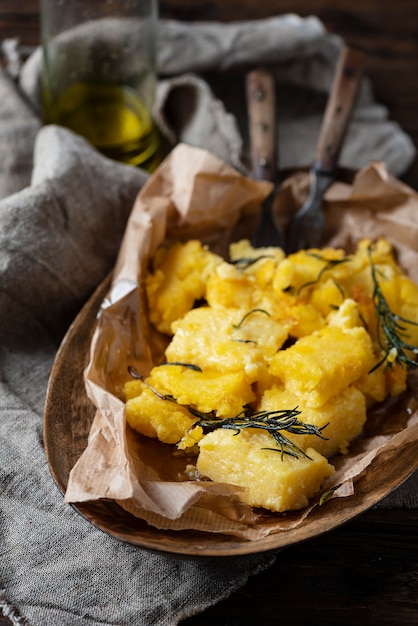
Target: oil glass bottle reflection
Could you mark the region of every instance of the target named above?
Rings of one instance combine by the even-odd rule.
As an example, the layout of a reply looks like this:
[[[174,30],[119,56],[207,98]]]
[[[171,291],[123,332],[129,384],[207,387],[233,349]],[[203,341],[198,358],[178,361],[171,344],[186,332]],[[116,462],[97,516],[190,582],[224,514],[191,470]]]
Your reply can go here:
[[[161,137],[152,119],[151,113],[154,100],[156,83],[155,54],[157,15],[156,0],[42,0],[41,22],[43,50],[43,113],[45,122],[64,126],[83,136],[107,157],[152,171],[160,162],[162,154]]]

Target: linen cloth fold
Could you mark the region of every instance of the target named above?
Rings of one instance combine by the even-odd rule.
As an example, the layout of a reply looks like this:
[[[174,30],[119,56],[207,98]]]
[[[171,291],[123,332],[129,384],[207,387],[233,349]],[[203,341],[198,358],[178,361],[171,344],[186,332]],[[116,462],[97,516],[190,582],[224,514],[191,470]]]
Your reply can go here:
[[[277,555],[267,554],[221,559],[183,559],[152,553],[109,538],[65,504],[49,473],[43,445],[43,409],[49,374],[60,339],[80,306],[112,267],[132,204],[147,175],[140,170],[117,164],[101,156],[81,138],[62,128],[43,125],[36,108],[40,57],[38,50],[21,69],[19,87],[0,70],[0,132],[2,156],[0,169],[0,467],[0,607],[14,624],[84,626],[169,626],[203,610],[243,585],[248,577],[271,565]],[[238,110],[228,109],[229,91],[224,102],[214,92],[229,80],[232,91],[242,78],[242,69],[265,61],[276,65],[278,79],[294,78],[292,89],[300,90],[298,108],[294,100],[287,114],[301,132],[296,140],[282,132],[279,150],[286,155],[296,141],[300,163],[309,153],[316,114],[305,111],[303,93],[307,85],[324,96],[332,74],[332,50],[341,43],[328,35],[316,18],[301,19],[294,16],[231,25],[162,23],[159,56],[161,73],[168,77],[161,81],[156,116],[165,133],[175,142],[181,140],[209,149],[244,170],[245,140]],[[387,120],[385,110],[374,102],[366,83],[356,129],[347,142],[347,164],[373,152],[373,158],[389,161],[391,171],[400,175],[414,155],[411,141],[398,127]],[[418,506],[417,491],[409,480],[384,506]],[[186,117],[178,114],[178,106],[193,99],[193,106]]]

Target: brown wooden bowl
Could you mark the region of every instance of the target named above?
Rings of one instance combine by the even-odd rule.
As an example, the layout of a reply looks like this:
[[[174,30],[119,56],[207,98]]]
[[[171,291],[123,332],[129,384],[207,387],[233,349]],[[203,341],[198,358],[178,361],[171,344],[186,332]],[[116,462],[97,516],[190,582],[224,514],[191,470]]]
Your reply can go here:
[[[191,531],[164,531],[158,530],[128,513],[114,502],[100,501],[71,505],[90,522],[113,537],[150,550],[182,555],[207,557],[244,555],[257,552],[276,550],[294,543],[309,539],[339,526],[374,505],[396,488],[415,470],[418,464],[418,442],[414,441],[399,449],[377,457],[368,468],[366,473],[356,483],[354,496],[332,499],[320,507],[316,507],[300,526],[271,535],[255,541],[247,541],[229,536]],[[46,402],[44,432],[46,453],[51,473],[61,491],[65,492],[70,471],[87,445],[87,440],[95,409],[86,395],[83,379],[83,371],[88,360],[90,341],[95,322],[97,312],[110,283],[110,276],[98,288],[76,318],[67,333],[58,352],[51,373]],[[271,515],[259,522],[271,525]]]

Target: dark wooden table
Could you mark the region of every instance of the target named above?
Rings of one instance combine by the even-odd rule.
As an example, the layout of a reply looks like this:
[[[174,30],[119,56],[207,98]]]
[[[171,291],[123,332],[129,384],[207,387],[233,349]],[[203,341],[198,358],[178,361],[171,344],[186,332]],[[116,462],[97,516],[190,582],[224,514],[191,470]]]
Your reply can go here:
[[[184,626],[239,626],[259,624],[265,626],[282,623],[286,626],[299,625],[351,626],[358,623],[373,626],[416,626],[418,622],[418,510],[372,510],[339,528],[313,540],[287,548],[278,553],[276,564],[265,572],[251,578],[244,587],[229,598],[199,615],[184,621]],[[367,53],[367,72],[372,82],[377,100],[388,107],[390,116],[407,132],[418,148],[418,0],[398,0],[394,2],[378,2],[372,0],[207,0],[160,0],[161,16],[187,21],[200,19],[221,20],[252,19],[290,12],[306,15],[316,14],[331,31],[340,34],[350,44],[358,46]],[[0,0],[0,39],[18,36],[24,46],[36,46],[39,40],[38,0]],[[418,190],[418,158],[402,178]],[[0,626],[11,623],[0,616]]]

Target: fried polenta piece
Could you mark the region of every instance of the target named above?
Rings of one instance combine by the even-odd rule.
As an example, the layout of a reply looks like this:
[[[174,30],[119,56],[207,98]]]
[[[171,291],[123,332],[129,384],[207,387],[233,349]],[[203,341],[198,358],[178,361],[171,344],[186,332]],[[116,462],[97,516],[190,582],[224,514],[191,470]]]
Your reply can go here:
[[[125,409],[126,419],[130,427],[145,436],[152,438],[158,438],[162,443],[175,444],[179,442],[196,420],[185,407],[180,406],[168,400],[164,400],[159,397],[141,381],[131,381],[125,384],[125,394],[127,398]]]
[[[298,395],[303,395],[306,400],[306,405],[310,407],[319,407],[332,397],[340,392],[370,370],[375,362],[371,338],[363,327],[345,329],[337,327],[327,327],[301,339],[288,349],[279,351],[272,359],[270,369],[272,374],[280,379],[288,390]]]
[[[255,401],[255,395],[252,389],[251,382],[243,370],[223,373],[214,370],[198,371],[182,365],[162,365],[153,368],[147,382],[161,394],[173,396],[178,404],[192,407],[202,413],[208,413],[215,412],[218,417],[233,417],[239,414],[245,405]]]
[[[308,407],[302,395],[296,395],[285,389],[276,387],[266,391],[258,408],[260,410],[270,412],[285,408],[296,408],[301,412],[297,419],[301,422],[315,426],[320,429],[324,439],[312,434],[299,434],[285,433],[286,437],[300,448],[307,450],[310,446],[327,458],[339,452],[346,453],[350,442],[360,435],[366,420],[366,405],[365,396],[357,389],[353,387],[347,387],[319,407]]]
[[[215,309],[224,308],[235,308],[248,310],[252,308],[255,287],[256,283],[254,277],[244,273],[231,264],[224,262],[218,266],[208,279],[206,287],[206,298],[209,305]]]
[[[181,317],[193,306],[195,301],[205,297],[207,280],[222,261],[221,257],[211,252],[198,241],[192,240],[185,243],[176,242],[167,248],[163,247],[159,248],[155,254],[153,271],[146,276],[146,287],[149,309],[149,317],[154,326],[162,333],[171,334],[171,323]]]
[[[229,430],[218,429],[204,436],[199,442],[199,454],[196,465],[200,474],[216,482],[226,483],[246,488],[237,495],[244,502],[255,507],[261,507],[277,512],[300,509],[307,506],[309,499],[317,494],[325,478],[334,473],[334,468],[325,458],[313,449],[309,448],[307,452],[310,458],[295,458],[288,455],[282,455],[271,436],[267,433],[256,431],[252,429],[244,430],[237,434]]]
[[[333,262],[342,260],[345,255],[343,249],[326,248],[322,250],[318,249],[302,250],[291,254],[278,265],[277,271],[273,283],[274,290],[278,293],[284,289],[291,287],[294,291],[299,292],[311,286],[317,285],[318,279],[321,275],[321,272],[329,261]]]
[[[208,307],[201,307],[192,310],[172,325],[174,335],[166,351],[167,361],[193,363],[203,369],[216,370],[220,372],[244,370],[251,382],[256,381],[262,370],[268,366],[269,359],[281,348],[288,335],[286,327],[273,319],[262,311],[255,311],[248,315],[237,309],[215,309]]]
[[[254,248],[248,240],[244,240],[230,244],[230,259],[232,264],[236,265],[242,269],[244,273],[254,277],[256,282],[259,287],[264,288],[269,287],[274,278],[278,264],[284,259],[285,255],[284,251],[280,248],[276,247],[266,247]]]

